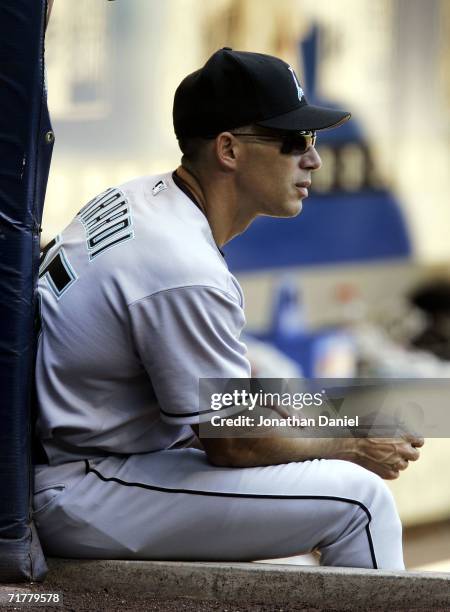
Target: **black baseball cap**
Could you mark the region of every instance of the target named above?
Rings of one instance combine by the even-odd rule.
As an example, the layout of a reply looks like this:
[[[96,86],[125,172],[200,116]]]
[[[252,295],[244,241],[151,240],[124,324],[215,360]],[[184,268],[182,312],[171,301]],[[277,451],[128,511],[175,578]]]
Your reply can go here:
[[[177,138],[190,137],[210,137],[227,130],[250,124],[255,124],[269,128],[284,130],[318,130],[336,127],[348,120],[351,115],[347,112],[308,104],[298,79],[292,67],[281,59],[268,55],[250,52],[235,51],[228,47],[224,47],[213,54],[202,68],[187,76],[177,88],[174,99],[173,114],[174,127]]]

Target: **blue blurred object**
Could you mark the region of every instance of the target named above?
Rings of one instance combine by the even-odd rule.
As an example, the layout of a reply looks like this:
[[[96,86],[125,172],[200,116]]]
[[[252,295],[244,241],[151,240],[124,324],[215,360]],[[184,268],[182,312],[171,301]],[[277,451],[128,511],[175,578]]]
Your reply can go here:
[[[272,317],[269,332],[273,338],[287,338],[292,337],[296,338],[302,335],[305,330],[305,323],[302,300],[298,287],[291,276],[284,274],[275,289],[274,294],[274,301],[272,311]]]
[[[240,272],[294,266],[375,261],[384,259],[405,258],[411,255],[410,239],[401,212],[393,196],[386,191],[376,192],[365,191],[356,193],[315,194],[304,203],[304,210],[298,217],[286,219],[257,218],[244,234],[231,241],[224,249],[228,265],[233,272]]]
[[[32,490],[30,436],[32,425],[30,410],[34,356],[34,319],[42,211],[53,144],[53,136],[47,110],[44,82],[44,36],[46,9],[46,0],[0,0],[0,284],[0,386],[2,393],[0,408],[0,582],[17,582],[43,579],[47,570],[37,534],[31,519],[30,491]]]
[[[274,346],[296,362],[300,366],[305,378],[352,378],[356,373],[356,357],[355,348],[350,333],[344,329],[328,328],[316,331],[307,331],[304,325],[303,310],[300,293],[292,278],[285,274],[276,287],[274,293],[270,326],[266,332],[249,334],[262,341]]]
[[[304,200],[302,213],[295,219],[272,219],[265,217],[258,218],[246,232],[229,243],[224,249],[230,269],[236,272],[248,272],[281,267],[381,261],[387,259],[408,259],[412,252],[408,228],[400,206],[395,197],[381,181],[377,174],[367,141],[356,116],[337,129],[319,131],[317,148],[324,158],[324,168],[313,177],[310,199]],[[319,31],[316,26],[302,45],[305,69],[306,90],[308,102],[333,108],[342,106],[318,96],[315,89],[316,77],[316,60]],[[326,175],[328,182],[319,189],[321,178]],[[314,191],[315,183],[318,189]]]

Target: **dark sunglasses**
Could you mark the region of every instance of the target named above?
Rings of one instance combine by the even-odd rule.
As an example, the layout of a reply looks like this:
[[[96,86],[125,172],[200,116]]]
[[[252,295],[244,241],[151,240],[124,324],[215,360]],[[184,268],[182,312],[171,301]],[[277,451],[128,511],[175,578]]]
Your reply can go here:
[[[314,147],[317,140],[316,131],[300,131],[296,132],[288,132],[277,136],[261,135],[249,133],[241,133],[229,132],[238,137],[251,137],[256,141],[263,140],[272,141],[281,143],[280,152],[283,154],[289,154],[300,155],[305,153],[310,147]]]

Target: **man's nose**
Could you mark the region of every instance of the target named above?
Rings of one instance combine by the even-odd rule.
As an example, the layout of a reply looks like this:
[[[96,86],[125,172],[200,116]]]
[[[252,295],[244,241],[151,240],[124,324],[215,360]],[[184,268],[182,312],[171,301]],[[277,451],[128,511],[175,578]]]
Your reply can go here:
[[[319,170],[322,164],[321,159],[315,147],[311,147],[301,156],[299,164],[301,168],[306,169],[313,171]]]

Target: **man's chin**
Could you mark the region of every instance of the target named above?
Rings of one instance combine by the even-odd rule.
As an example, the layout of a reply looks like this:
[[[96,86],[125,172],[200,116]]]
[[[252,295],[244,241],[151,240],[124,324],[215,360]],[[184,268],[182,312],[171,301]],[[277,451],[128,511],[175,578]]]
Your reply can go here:
[[[301,213],[302,209],[302,200],[298,200],[292,201],[285,203],[283,207],[278,207],[274,210],[271,210],[260,214],[267,216],[279,218],[290,218],[295,217]]]
[[[303,206],[302,200],[300,199],[299,199],[292,202],[286,207],[286,211],[284,215],[279,215],[287,218],[294,217],[295,217],[301,213]]]

